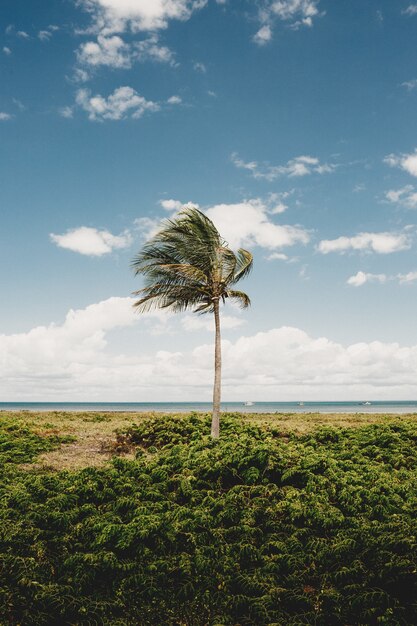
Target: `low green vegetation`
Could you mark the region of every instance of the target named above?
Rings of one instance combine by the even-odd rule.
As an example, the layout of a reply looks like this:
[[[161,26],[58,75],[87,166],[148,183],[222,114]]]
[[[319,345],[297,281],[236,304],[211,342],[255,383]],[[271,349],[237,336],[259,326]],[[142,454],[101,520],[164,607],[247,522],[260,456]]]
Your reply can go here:
[[[210,438],[210,416],[159,416],[122,423],[113,450],[130,453],[130,458],[115,457],[101,466],[74,470],[52,470],[36,463],[37,456],[61,445],[62,437],[43,426],[43,431],[23,419],[0,418],[0,625],[4,625],[221,626],[294,626],[304,624],[336,626],[417,625],[417,424],[414,418],[384,420],[352,429],[321,425],[303,434],[283,430],[281,420],[244,419],[233,415],[223,415],[221,440]],[[88,422],[94,429],[108,423]]]

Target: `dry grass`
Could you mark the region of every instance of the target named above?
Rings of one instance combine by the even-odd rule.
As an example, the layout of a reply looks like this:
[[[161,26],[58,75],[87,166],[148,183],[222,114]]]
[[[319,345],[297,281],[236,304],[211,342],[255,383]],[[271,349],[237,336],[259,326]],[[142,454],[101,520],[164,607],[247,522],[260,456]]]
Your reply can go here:
[[[133,424],[158,415],[158,413],[75,412],[34,412],[26,411],[16,412],[0,411],[0,415],[8,415],[21,424],[29,427],[38,434],[45,436],[54,434],[61,435],[72,435],[75,439],[74,443],[64,444],[57,450],[41,455],[37,461],[36,466],[54,469],[78,469],[89,466],[100,466],[112,457],[117,430],[122,430]],[[358,427],[368,424],[389,422],[408,419],[417,420],[417,414],[398,415],[386,414],[366,414],[282,413],[273,414],[241,414],[242,420],[259,424],[279,426],[284,434],[294,433],[299,434],[306,433],[320,426],[351,427]]]

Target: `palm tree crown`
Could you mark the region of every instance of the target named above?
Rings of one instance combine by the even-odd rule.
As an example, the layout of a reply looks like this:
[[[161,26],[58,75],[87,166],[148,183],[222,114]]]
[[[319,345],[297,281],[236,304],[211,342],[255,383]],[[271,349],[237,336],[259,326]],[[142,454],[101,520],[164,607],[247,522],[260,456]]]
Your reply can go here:
[[[134,305],[140,313],[155,308],[168,308],[176,312],[180,312],[190,308],[199,313],[213,312],[215,300],[230,298],[244,308],[250,306],[250,298],[244,293],[231,288],[251,271],[253,260],[252,254],[246,250],[240,249],[235,253],[230,249],[210,219],[195,207],[183,209],[176,218],[166,220],[161,230],[145,244],[133,261],[132,266],[136,275],[141,274],[145,277],[145,287],[133,293],[141,298]]]
[[[250,306],[250,299],[245,293],[234,289],[234,285],[251,271],[253,260],[252,253],[240,248],[235,254],[228,246],[211,220],[195,207],[186,207],[176,217],[165,221],[160,231],[145,244],[137,256],[133,259],[132,266],[136,275],[141,274],[145,279],[145,287],[133,293],[140,298],[133,304],[140,313],[155,308],[165,308],[178,312],[190,309],[201,314],[210,312],[214,313],[215,325],[215,370],[213,394],[212,435],[216,439],[219,435],[219,425],[221,382],[221,348],[219,304],[229,298],[244,308]]]

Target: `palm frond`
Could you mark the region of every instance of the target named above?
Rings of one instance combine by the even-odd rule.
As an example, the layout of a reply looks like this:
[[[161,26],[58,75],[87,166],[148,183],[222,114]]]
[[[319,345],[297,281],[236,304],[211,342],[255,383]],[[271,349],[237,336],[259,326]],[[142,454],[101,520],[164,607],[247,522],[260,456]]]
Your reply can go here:
[[[135,293],[139,298],[134,306],[140,313],[155,308],[168,308],[175,312],[191,309],[199,313],[205,313],[214,311],[214,301],[220,299],[224,302],[227,297],[236,298],[243,308],[249,305],[249,298],[241,292],[230,291],[229,286],[234,284],[250,272],[253,260],[250,252],[240,248],[236,254],[230,249],[211,220],[195,207],[186,207],[174,218],[164,220],[159,231],[146,243],[134,258],[131,265],[135,275],[141,275],[144,279],[144,287]]]
[[[235,301],[242,309],[244,308],[248,308],[251,304],[251,302],[249,296],[245,293],[241,291],[233,290],[227,290],[226,293],[226,297],[227,297]]]

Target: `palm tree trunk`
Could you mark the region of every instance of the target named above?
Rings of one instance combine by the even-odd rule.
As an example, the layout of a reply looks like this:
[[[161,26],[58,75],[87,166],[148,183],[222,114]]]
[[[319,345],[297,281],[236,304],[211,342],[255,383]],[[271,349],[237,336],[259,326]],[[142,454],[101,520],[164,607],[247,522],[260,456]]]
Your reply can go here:
[[[214,377],[213,400],[212,422],[211,431],[211,436],[216,439],[219,438],[220,432],[220,414],[221,392],[221,344],[220,323],[219,302],[218,298],[214,300],[215,337],[215,370]]]

